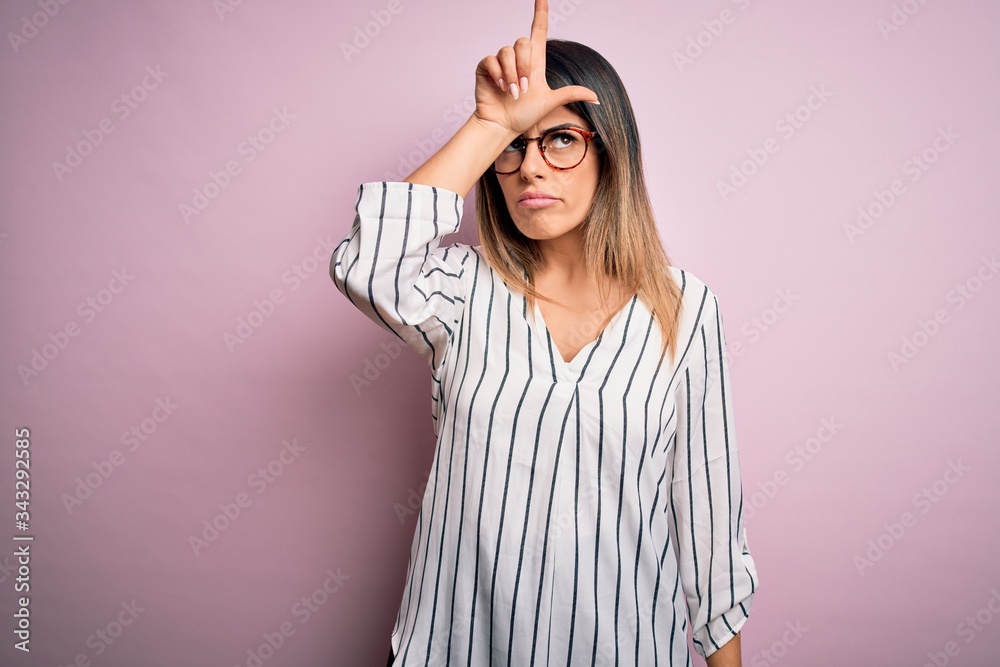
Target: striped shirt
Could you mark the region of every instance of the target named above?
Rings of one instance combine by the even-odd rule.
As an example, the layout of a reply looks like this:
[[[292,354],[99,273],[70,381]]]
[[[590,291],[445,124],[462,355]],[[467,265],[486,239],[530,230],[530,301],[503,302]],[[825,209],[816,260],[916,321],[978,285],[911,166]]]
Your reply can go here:
[[[373,182],[360,185],[353,226],[331,256],[331,277],[355,307],[421,355],[431,368],[431,408],[437,443],[413,538],[402,599],[391,637],[396,666],[689,665],[688,630],[696,651],[706,658],[734,636],[748,618],[758,578],[746,541],[739,465],[721,313],[716,295],[692,273],[670,267],[684,293],[676,362],[659,358],[660,328],[637,295],[567,363],[557,351],[537,305],[530,309],[522,293],[511,291],[486,262],[480,247],[457,243],[441,248],[440,238],[459,229],[464,198],[446,189],[402,182]]]

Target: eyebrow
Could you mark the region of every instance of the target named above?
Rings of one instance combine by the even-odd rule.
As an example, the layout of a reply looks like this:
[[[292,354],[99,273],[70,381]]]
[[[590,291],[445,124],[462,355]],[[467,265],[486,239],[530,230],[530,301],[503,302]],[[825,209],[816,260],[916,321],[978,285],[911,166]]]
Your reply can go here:
[[[567,122],[546,129],[541,131],[540,134],[544,134],[553,130],[571,128],[586,129],[576,124]],[[526,133],[521,133],[522,138]]]

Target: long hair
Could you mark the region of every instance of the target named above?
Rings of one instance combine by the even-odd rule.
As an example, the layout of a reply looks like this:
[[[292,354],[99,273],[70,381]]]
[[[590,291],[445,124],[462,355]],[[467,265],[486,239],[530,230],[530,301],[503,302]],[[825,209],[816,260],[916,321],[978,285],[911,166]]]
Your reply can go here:
[[[552,90],[568,85],[582,85],[594,91],[602,104],[597,105],[581,102],[570,103],[567,108],[585,118],[598,135],[590,146],[600,157],[598,184],[591,210],[583,222],[585,267],[596,276],[604,300],[610,289],[610,278],[618,279],[630,297],[637,294],[658,322],[662,335],[660,358],[669,350],[672,364],[676,353],[678,324],[681,314],[681,291],[670,270],[670,261],[660,239],[645,181],[637,126],[630,100],[619,76],[605,58],[589,47],[573,41],[549,39],[546,53],[546,79]],[[495,172],[488,168],[478,180],[476,194],[477,223],[480,241],[487,262],[510,287],[524,294],[529,307],[533,309],[536,298],[553,300],[534,289],[534,277],[542,258],[536,241],[523,235],[513,222]],[[597,331],[605,328],[613,315],[607,315]]]

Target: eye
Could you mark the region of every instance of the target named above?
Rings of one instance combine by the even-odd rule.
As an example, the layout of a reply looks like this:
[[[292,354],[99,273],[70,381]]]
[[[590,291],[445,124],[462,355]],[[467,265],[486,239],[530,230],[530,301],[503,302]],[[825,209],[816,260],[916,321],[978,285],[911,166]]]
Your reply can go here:
[[[524,149],[525,143],[523,138],[519,137],[511,142],[504,150],[504,152],[514,152],[519,151]]]
[[[550,140],[552,144],[560,148],[564,148],[570,146],[575,142],[579,140],[579,136],[573,132],[560,131],[553,134]]]

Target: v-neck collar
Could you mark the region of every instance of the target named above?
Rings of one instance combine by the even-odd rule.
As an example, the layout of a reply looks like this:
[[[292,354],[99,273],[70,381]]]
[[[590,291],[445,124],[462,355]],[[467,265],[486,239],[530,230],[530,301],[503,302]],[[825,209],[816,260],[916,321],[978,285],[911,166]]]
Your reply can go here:
[[[536,335],[543,348],[547,350],[551,362],[555,369],[558,379],[575,382],[579,382],[582,375],[582,369],[592,356],[598,346],[606,336],[610,337],[617,330],[626,310],[631,309],[638,298],[638,294],[634,294],[612,317],[596,338],[584,345],[569,362],[565,360],[553,342],[552,337],[536,300],[533,305],[534,320],[532,330]],[[522,298],[526,305],[526,297],[522,294]]]

